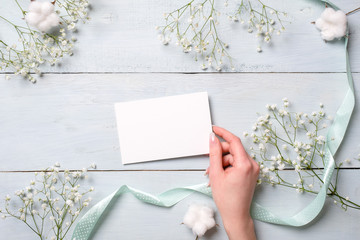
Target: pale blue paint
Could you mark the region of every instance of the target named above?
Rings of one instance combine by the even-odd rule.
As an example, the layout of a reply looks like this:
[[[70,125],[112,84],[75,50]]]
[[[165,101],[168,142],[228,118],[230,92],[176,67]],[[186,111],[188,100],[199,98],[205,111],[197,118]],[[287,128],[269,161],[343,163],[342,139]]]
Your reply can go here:
[[[344,55],[342,43],[323,43],[316,29],[309,23],[318,17],[323,7],[313,1],[274,1],[274,5],[287,9],[293,21],[283,37],[275,39],[273,46],[265,47],[263,53],[257,54],[254,38],[237,26],[230,26],[224,21],[224,35],[229,38],[231,52],[237,58],[236,71],[255,73],[211,74],[182,74],[182,72],[202,72],[191,58],[172,45],[164,47],[158,42],[154,26],[161,23],[162,13],[174,8],[179,3],[175,1],[114,1],[108,0],[93,2],[92,20],[88,25],[80,27],[75,56],[65,59],[61,67],[47,68],[52,74],[45,74],[35,86],[15,76],[11,81],[0,80],[0,153],[1,161],[0,172],[0,198],[27,184],[32,177],[31,173],[14,173],[6,171],[36,170],[60,161],[65,168],[78,169],[96,162],[99,170],[172,170],[176,171],[99,172],[91,173],[91,182],[95,185],[94,202],[98,201],[122,184],[126,184],[155,193],[177,186],[200,183],[206,180],[202,173],[209,163],[206,156],[122,166],[118,144],[113,107],[114,102],[202,91],[209,91],[213,123],[225,127],[239,135],[244,131],[250,131],[257,112],[263,112],[265,103],[279,103],[285,95],[293,102],[295,111],[316,111],[319,102],[324,102],[328,114],[334,114],[345,93]],[[194,239],[190,231],[180,224],[188,205],[194,201],[207,202],[214,206],[211,200],[203,196],[195,195],[169,210],[143,204],[130,196],[123,196],[105,221],[94,239]],[[256,228],[259,239],[356,239],[359,235],[359,211],[344,212],[329,201],[320,217],[312,225],[299,229],[277,226],[256,222]],[[267,187],[258,191],[256,199],[275,210],[289,213],[298,211],[312,196],[298,196],[292,191]],[[356,157],[360,150],[359,104],[357,104],[349,130],[336,157],[337,161]],[[351,29],[350,54],[352,69],[356,72],[360,71],[360,49],[357,45],[359,39],[360,13],[349,16]],[[340,191],[348,195],[355,201],[360,202],[360,191],[357,185],[359,169],[341,171]],[[9,239],[35,239],[27,229],[9,220],[0,223],[0,232]],[[0,12],[6,11],[13,20],[20,21],[10,0],[0,6]],[[347,12],[359,6],[357,2],[351,0],[333,1]],[[205,239],[226,239],[224,230],[221,226]],[[357,72],[354,76],[355,85],[359,84],[360,76]],[[345,167],[359,167],[359,162],[354,161]],[[0,30],[7,31],[6,26],[0,22]]]

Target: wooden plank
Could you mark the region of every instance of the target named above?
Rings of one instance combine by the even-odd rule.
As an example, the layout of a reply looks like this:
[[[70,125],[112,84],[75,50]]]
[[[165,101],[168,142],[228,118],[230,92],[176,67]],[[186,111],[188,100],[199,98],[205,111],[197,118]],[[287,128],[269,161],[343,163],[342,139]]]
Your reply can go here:
[[[265,103],[281,103],[281,99],[287,96],[293,104],[295,111],[311,112],[318,109],[319,103],[323,102],[328,114],[333,115],[343,99],[346,89],[346,74],[337,74],[161,74],[87,74],[47,75],[35,85],[16,79],[9,81],[0,81],[0,89],[6,89],[0,96],[0,150],[2,163],[0,170],[31,170],[40,169],[59,161],[64,167],[80,169],[96,161],[99,169],[125,169],[205,169],[208,165],[208,158],[204,156],[122,166],[121,162],[113,104],[117,102],[204,91],[209,92],[213,124],[225,127],[241,137],[244,131],[250,131],[257,118],[257,114],[266,112]],[[360,129],[359,124],[360,112],[356,110],[341,149],[336,158],[341,161],[347,158],[355,158],[360,151],[359,140]],[[349,167],[355,167],[360,165],[354,161]],[[360,78],[360,74],[354,74],[356,81]]]
[[[92,9],[90,15],[92,19],[90,23],[79,27],[78,40],[73,57],[65,58],[61,65],[56,67],[45,67],[43,71],[60,72],[202,72],[200,67],[201,63],[194,62],[190,54],[184,54],[180,48],[173,43],[168,46],[163,46],[157,38],[157,33],[154,29],[155,26],[163,24],[163,13],[174,10],[187,1],[155,1],[126,0],[120,1],[106,0],[102,1],[91,1]],[[257,54],[256,49],[259,44],[254,34],[248,34],[240,23],[230,24],[226,12],[233,11],[224,9],[223,1],[216,1],[217,7],[223,12],[219,29],[219,33],[230,46],[229,50],[235,59],[235,70],[239,72],[345,72],[343,44],[337,41],[327,44],[322,41],[316,28],[310,23],[318,18],[325,5],[312,1],[294,1],[290,4],[285,0],[265,1],[275,7],[288,12],[291,24],[287,26],[287,30],[281,37],[275,36],[272,44],[268,45],[264,44],[262,54]],[[349,17],[351,32],[351,41],[353,45],[350,49],[353,71],[360,72],[360,51],[356,44],[360,38],[359,24],[360,14],[354,14]],[[11,1],[5,1],[0,7],[0,13],[19,24],[23,21],[20,12],[16,11],[15,3]],[[352,10],[358,6],[354,0],[335,0],[334,2],[346,11]],[[17,44],[17,36],[9,31],[7,24],[0,20],[0,28],[8,35],[0,37]],[[25,9],[28,1],[22,3]],[[230,70],[224,68],[224,72]]]
[[[180,224],[188,206],[193,203],[209,204],[210,206],[216,207],[211,199],[202,195],[194,194],[184,200],[174,207],[167,209],[141,203],[129,194],[125,194],[118,199],[99,228],[93,239],[167,239],[170,235],[172,239],[193,239],[191,231],[184,226]],[[314,238],[335,240],[340,239],[356,239],[360,232],[358,225],[360,215],[360,211],[354,210],[343,211],[340,207],[328,201],[319,217],[306,227],[296,228],[273,225],[256,221],[255,226],[258,239],[282,239],[284,235],[292,239],[314,239]],[[94,204],[112,192],[123,184],[127,184],[154,194],[160,193],[170,188],[201,183],[207,180],[200,172],[114,172],[110,173],[90,173],[89,183],[95,187],[95,191],[92,196]],[[280,214],[294,214],[308,204],[315,196],[304,194],[298,194],[293,190],[264,186],[256,190],[256,200]],[[0,192],[1,199],[7,194],[27,185],[33,177],[33,173],[1,173]],[[339,190],[356,202],[360,202],[359,187],[353,184],[358,175],[358,170],[342,170],[339,179]],[[34,237],[25,225],[20,224],[10,219],[0,222],[0,230],[7,239],[33,239]],[[227,239],[218,211],[215,217],[220,226],[208,233],[204,239]]]

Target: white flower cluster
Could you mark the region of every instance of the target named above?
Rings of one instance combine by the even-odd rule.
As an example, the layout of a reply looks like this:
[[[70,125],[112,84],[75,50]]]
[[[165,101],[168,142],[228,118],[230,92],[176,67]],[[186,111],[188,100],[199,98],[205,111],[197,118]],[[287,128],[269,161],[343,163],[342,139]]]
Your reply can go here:
[[[183,222],[187,227],[191,228],[193,232],[196,236],[201,237],[206,233],[206,231],[214,227],[216,224],[214,217],[214,213],[213,209],[208,206],[204,205],[203,205],[194,204],[190,205],[184,217]]]
[[[283,105],[279,107],[275,104],[266,104],[267,114],[259,117],[253,127],[253,133],[251,134],[244,132],[244,142],[251,139],[252,145],[250,148],[251,156],[258,162],[260,169],[258,184],[266,183],[273,186],[277,185],[294,189],[299,193],[307,192],[317,194],[319,189],[323,184],[323,180],[325,161],[325,145],[327,140],[331,142],[335,138],[327,139],[322,134],[328,126],[327,122],[332,121],[332,116],[327,116],[324,110],[324,105],[320,102],[320,109],[311,113],[295,112],[290,111],[290,103],[287,98],[283,98]],[[335,204],[339,204],[345,211],[348,207],[360,210],[360,205],[350,200],[349,196],[342,196],[338,191],[338,178],[339,170],[343,163],[349,164],[352,162],[346,158],[344,162],[338,163],[335,162],[335,183],[331,183],[328,190],[328,197],[332,198]]]
[[[171,40],[171,36],[175,31],[176,35],[176,45],[180,46],[185,54],[192,52],[195,56],[195,61],[202,60],[201,68],[205,70],[209,67],[214,67],[217,71],[221,71],[226,58],[234,71],[233,66],[232,59],[227,50],[228,44],[222,41],[218,33],[217,28],[220,23],[218,19],[221,14],[215,7],[215,0],[206,0],[204,1],[191,1],[180,8],[168,13],[164,14],[165,22],[165,26],[157,26],[156,28],[159,32],[159,40],[165,45],[169,44]]]
[[[73,55],[73,49],[76,38],[72,36],[71,32],[75,32],[77,23],[80,19],[84,22],[89,19],[87,15],[89,2],[86,0],[68,0],[63,3],[56,1],[54,2],[55,6],[49,2],[34,1],[30,2],[29,11],[25,11],[19,6],[27,22],[39,30],[34,29],[14,24],[7,20],[19,34],[19,47],[15,44],[9,44],[0,39],[0,70],[4,70],[10,68],[14,71],[15,75],[20,75],[26,78],[32,82],[36,82],[36,78],[32,74],[34,73],[40,76],[41,74],[40,66],[45,63],[52,65],[56,64],[66,55],[70,56]],[[52,27],[58,25],[60,21],[60,28],[58,33],[47,33]],[[54,12],[54,7],[58,7],[58,11]],[[10,75],[6,75],[6,79],[10,79]]]
[[[201,61],[201,68],[205,70],[211,67],[219,71],[224,69],[226,60],[230,64],[230,68],[234,71],[233,59],[228,52],[228,44],[222,40],[218,27],[220,23],[221,16],[226,15],[232,21],[245,23],[245,16],[248,15],[249,20],[247,20],[249,33],[256,31],[259,38],[266,42],[270,42],[272,36],[275,31],[278,34],[285,30],[281,18],[287,14],[264,4],[259,0],[249,0],[241,1],[241,5],[233,16],[226,14],[222,14],[216,7],[215,0],[194,1],[192,0],[179,8],[169,13],[164,13],[165,25],[155,27],[159,34],[158,38],[164,45],[168,45],[171,41],[171,35],[176,34],[176,45],[180,46],[184,53],[193,53],[196,61]],[[257,2],[259,5],[256,9],[251,2]],[[262,51],[261,46],[257,47],[258,52]],[[224,6],[228,6],[227,0]],[[281,27],[277,27],[278,21]]]
[[[261,42],[270,43],[272,39],[273,34],[275,33],[279,36],[285,29],[283,22],[285,22],[283,18],[287,18],[287,13],[277,10],[270,6],[266,5],[260,0],[255,1],[253,0],[242,0],[235,14],[228,16],[229,20],[233,22],[239,22],[247,25],[247,32],[251,34],[255,32],[257,38],[261,40],[259,45],[257,48],[257,52],[262,52]]]
[[[54,8],[54,4],[51,3],[46,1],[44,2],[36,1],[32,1],[29,6],[29,10],[27,14],[25,16],[26,21],[32,26],[37,28],[38,29],[43,32],[47,32],[48,31],[53,27],[55,27],[59,25],[60,19],[56,12],[55,14]]]
[[[86,179],[87,167],[80,171],[70,171],[68,170],[60,171],[60,164],[56,163],[54,166],[35,173],[35,180],[31,180],[29,185],[23,189],[15,191],[15,197],[13,201],[9,194],[5,198],[5,209],[0,211],[3,213],[2,218],[12,217],[24,222],[42,239],[49,239],[48,233],[52,232],[57,234],[52,238],[59,239],[63,239],[83,209],[88,206],[91,201],[91,197],[84,197],[90,192],[94,191],[93,186],[83,191],[79,183],[82,179]],[[9,208],[17,206],[18,210],[14,211]],[[46,230],[45,226],[48,226],[51,229]],[[96,167],[93,163],[92,167]],[[40,228],[37,226],[44,226]]]
[[[335,11],[335,10],[329,7],[328,7],[322,12],[321,17],[316,20],[315,24],[317,28],[321,31],[321,37],[326,41],[331,41],[335,39],[339,39],[346,35],[347,25],[347,19],[346,15],[343,11],[339,10]]]
[[[278,184],[288,186],[296,189],[299,193],[305,190],[311,190],[314,186],[314,181],[306,186],[303,175],[304,170],[321,167],[325,156],[324,152],[325,142],[325,138],[321,133],[328,126],[324,122],[331,119],[331,117],[326,117],[322,104],[320,104],[320,110],[309,114],[301,112],[290,112],[289,107],[290,103],[287,98],[283,98],[283,104],[280,108],[275,104],[266,104],[268,114],[259,117],[253,128],[253,132],[250,137],[255,146],[251,147],[252,157],[256,159],[260,166],[260,175],[259,184],[263,181],[274,185]],[[283,179],[280,171],[286,168],[292,168],[299,177],[297,183],[291,183]],[[244,136],[250,135],[245,132]]]

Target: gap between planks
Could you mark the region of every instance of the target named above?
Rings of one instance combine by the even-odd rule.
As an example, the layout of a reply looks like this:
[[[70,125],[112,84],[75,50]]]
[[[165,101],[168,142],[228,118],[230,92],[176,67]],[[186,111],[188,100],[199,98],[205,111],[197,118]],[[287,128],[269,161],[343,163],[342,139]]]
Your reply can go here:
[[[87,170],[87,172],[202,172],[206,170],[207,169],[152,169],[146,170],[142,169],[122,170],[109,170],[104,169],[106,170]],[[12,170],[10,171],[0,171],[0,173],[24,173],[41,172],[45,170]],[[360,167],[353,167],[349,168],[340,168],[340,170],[359,170],[360,168]],[[81,171],[81,169],[69,169],[70,172],[77,171]],[[282,171],[292,171],[295,169],[288,169],[280,170]],[[313,170],[322,170],[325,168],[313,168]],[[59,172],[64,172],[64,170],[59,170]],[[339,168],[334,168],[337,169]]]
[[[63,74],[65,75],[72,74],[76,75],[77,74],[110,74],[205,74],[203,75],[212,74],[332,74],[347,73],[344,71],[340,72],[42,72],[42,74],[46,74],[51,75],[59,74],[59,75]],[[13,74],[15,73],[13,72],[0,72],[0,75]],[[360,72],[351,72],[352,74],[356,74],[360,73]],[[36,74],[34,73],[29,73],[32,74]]]

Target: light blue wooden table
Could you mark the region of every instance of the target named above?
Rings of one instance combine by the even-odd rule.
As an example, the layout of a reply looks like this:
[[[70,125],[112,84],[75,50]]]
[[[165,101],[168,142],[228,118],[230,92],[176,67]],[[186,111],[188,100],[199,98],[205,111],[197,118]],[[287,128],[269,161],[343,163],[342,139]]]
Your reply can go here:
[[[162,22],[162,14],[178,6],[178,1],[154,0],[124,0],[120,1],[106,0],[98,1],[92,0],[91,23],[80,27],[74,56],[63,60],[61,66],[47,68],[43,77],[34,85],[16,76],[9,81],[0,79],[0,198],[26,185],[33,176],[33,172],[59,161],[64,168],[80,169],[94,162],[98,165],[97,170],[90,173],[90,182],[96,189],[93,195],[94,204],[124,183],[156,194],[173,187],[197,184],[208,180],[203,175],[209,159],[203,156],[122,166],[116,128],[113,104],[116,102],[203,91],[209,92],[213,123],[222,126],[239,135],[244,131],[250,131],[252,124],[267,103],[280,103],[282,98],[286,96],[293,102],[294,108],[309,112],[316,110],[319,102],[323,102],[328,113],[333,115],[343,99],[346,89],[346,81],[343,42],[324,43],[319,36],[319,32],[310,23],[320,15],[324,7],[316,1],[306,0],[289,1],[275,0],[273,5],[288,12],[292,22],[282,37],[278,37],[258,55],[256,51],[257,44],[253,35],[247,33],[238,25],[224,22],[220,28],[230,46],[231,53],[235,58],[235,73],[202,72],[192,58],[173,45],[163,46],[158,40],[154,27]],[[170,209],[165,209],[141,203],[130,195],[124,195],[117,201],[93,239],[194,239],[190,230],[180,224],[188,205],[194,202],[207,203],[215,207],[211,199],[195,194]],[[255,225],[258,239],[358,239],[360,234],[360,211],[352,210],[345,211],[328,201],[319,217],[306,227],[296,228],[272,225],[256,221]],[[277,212],[290,215],[298,211],[313,199],[313,195],[297,194],[292,190],[265,186],[258,189],[255,196],[257,200]],[[336,157],[337,161],[356,157],[360,152],[360,103],[358,99],[348,132]],[[340,191],[360,203],[360,162],[353,161],[340,170]],[[349,52],[356,90],[360,82],[360,13],[349,16],[351,32]],[[35,239],[29,229],[12,220],[0,221],[1,239]],[[203,239],[227,239],[219,214],[216,215],[219,226],[208,234]],[[15,20],[19,17],[11,0],[0,4],[0,10]],[[360,2],[352,0],[333,0],[345,12],[359,7]],[[6,33],[6,25],[0,22],[1,35]]]

